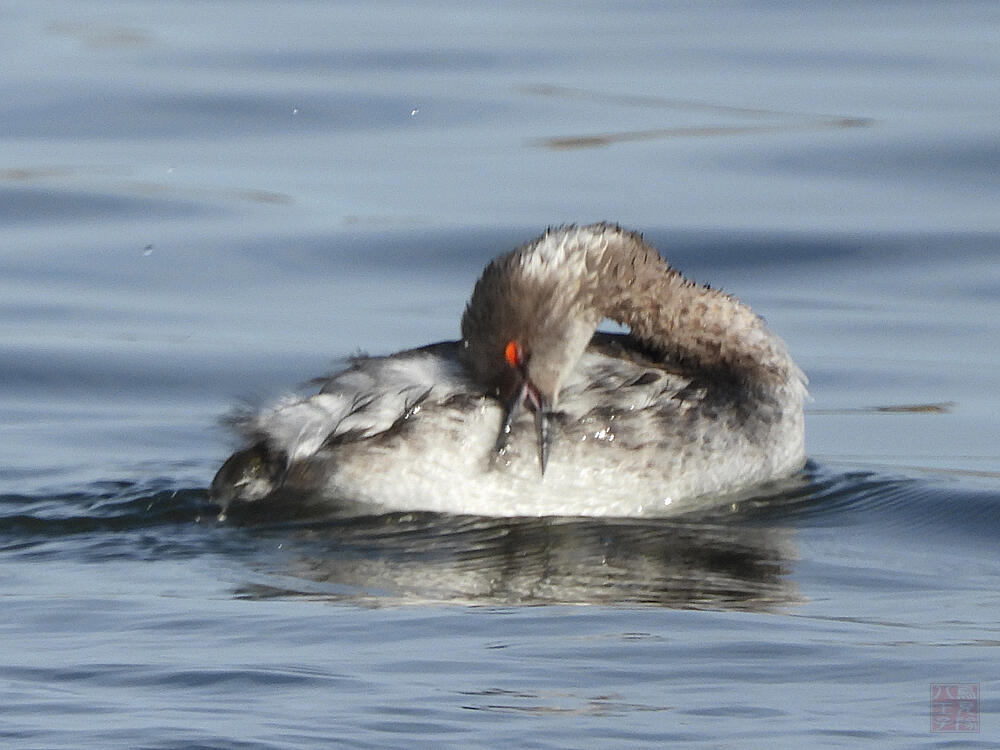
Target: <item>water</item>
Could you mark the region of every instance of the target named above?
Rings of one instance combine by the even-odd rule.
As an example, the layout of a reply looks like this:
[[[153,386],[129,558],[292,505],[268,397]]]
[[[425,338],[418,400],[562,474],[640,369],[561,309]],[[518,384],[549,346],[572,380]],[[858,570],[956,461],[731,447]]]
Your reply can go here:
[[[995,747],[998,737],[1000,410],[999,13],[995,3],[668,3],[434,4],[216,3],[8,3],[0,13],[5,76],[0,83],[0,596],[0,738],[8,748],[647,747]],[[410,514],[325,521],[278,514],[219,522],[205,487],[233,445],[218,419],[239,402],[257,403],[335,366],[360,348],[377,354],[455,336],[461,308],[484,261],[558,222],[602,219],[638,227],[685,273],[735,293],[767,317],[812,379],[807,429],[810,464],[800,478],[712,514],[663,521],[491,520]],[[931,733],[931,683],[980,683],[980,733]]]

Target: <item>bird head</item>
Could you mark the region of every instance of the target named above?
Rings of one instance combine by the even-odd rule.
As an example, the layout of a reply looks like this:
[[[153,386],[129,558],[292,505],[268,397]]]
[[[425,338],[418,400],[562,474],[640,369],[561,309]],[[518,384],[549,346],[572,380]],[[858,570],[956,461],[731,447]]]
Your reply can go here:
[[[463,359],[472,377],[502,402],[505,412],[495,446],[498,454],[506,448],[512,425],[525,407],[533,411],[541,466],[544,474],[551,443],[551,415],[557,407],[562,384],[584,351],[600,318],[593,305],[592,295],[580,276],[577,266],[558,253],[545,253],[547,237],[495,260],[486,268],[476,285],[462,320]]]

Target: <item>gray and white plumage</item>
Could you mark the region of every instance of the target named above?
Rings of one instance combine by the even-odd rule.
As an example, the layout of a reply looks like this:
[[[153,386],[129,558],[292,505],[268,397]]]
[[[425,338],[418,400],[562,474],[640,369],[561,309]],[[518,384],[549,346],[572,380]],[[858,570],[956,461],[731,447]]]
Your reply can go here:
[[[280,491],[326,503],[359,503],[377,510],[424,510],[485,515],[564,515],[627,516],[683,510],[703,498],[729,494],[796,473],[803,465],[805,378],[783,344],[748,307],[729,295],[686,280],[637,234],[606,224],[552,229],[538,239],[494,260],[479,278],[462,320],[462,338],[384,357],[360,357],[324,383],[318,395],[288,398],[237,421],[249,447],[231,456],[212,482],[212,494],[225,503],[261,500]],[[630,327],[627,335],[594,333],[605,317]],[[508,435],[497,436],[510,409],[516,413]],[[510,343],[517,343],[517,363],[510,361]]]

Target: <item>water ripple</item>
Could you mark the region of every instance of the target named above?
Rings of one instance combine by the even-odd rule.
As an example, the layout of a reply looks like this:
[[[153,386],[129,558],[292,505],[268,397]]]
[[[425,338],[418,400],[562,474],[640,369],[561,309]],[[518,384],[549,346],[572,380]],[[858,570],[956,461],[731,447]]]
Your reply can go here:
[[[881,476],[870,472],[834,473],[812,464],[803,479],[730,505],[679,519],[487,518],[415,513],[296,519],[287,507],[263,507],[221,523],[204,489],[173,487],[166,478],[142,483],[108,481],[54,496],[0,495],[0,552],[21,557],[76,557],[83,560],[171,558],[180,555],[224,553],[248,571],[233,593],[242,599],[313,598],[377,605],[392,603],[452,602],[501,604],[604,603],[766,611],[795,605],[803,600],[790,573],[799,556],[797,537],[803,530],[847,526],[874,528],[893,535],[995,541],[1000,534],[1000,500],[992,493],[961,490],[916,479]]]

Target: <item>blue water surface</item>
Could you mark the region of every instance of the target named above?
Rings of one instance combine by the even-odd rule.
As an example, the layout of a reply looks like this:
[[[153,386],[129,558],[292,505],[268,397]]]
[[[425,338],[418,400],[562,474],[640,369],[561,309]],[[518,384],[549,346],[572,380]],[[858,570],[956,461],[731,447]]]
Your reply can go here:
[[[32,2],[13,0],[0,9],[0,597],[0,740],[5,748],[271,748],[995,747],[1000,739],[1000,561],[1000,181],[1000,9],[995,2],[784,2],[628,3]],[[810,463],[799,478],[710,513],[667,520],[487,519],[408,514],[315,520],[277,514],[220,520],[206,486],[235,443],[220,421],[235,405],[261,403],[338,366],[359,350],[380,354],[456,336],[461,309],[483,264],[555,223],[612,220],[640,230],[684,273],[737,295],[768,319],[811,378],[806,430]],[[931,684],[978,684],[978,732],[932,733]]]

